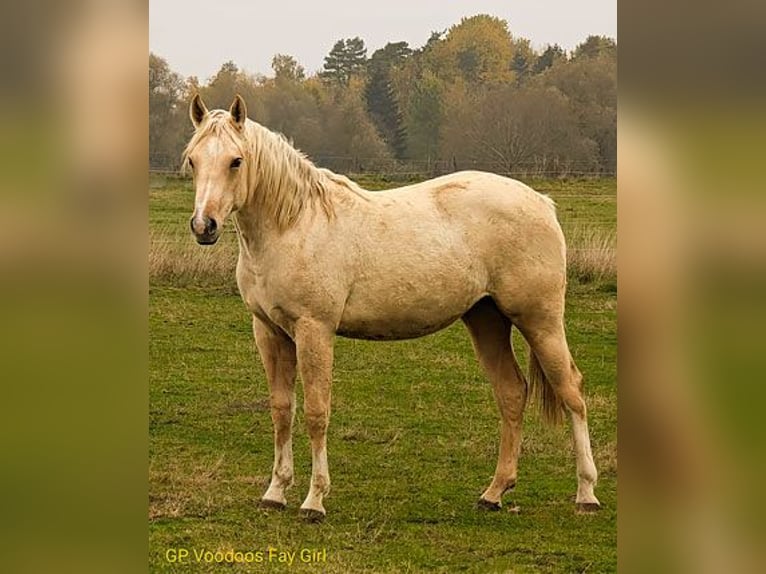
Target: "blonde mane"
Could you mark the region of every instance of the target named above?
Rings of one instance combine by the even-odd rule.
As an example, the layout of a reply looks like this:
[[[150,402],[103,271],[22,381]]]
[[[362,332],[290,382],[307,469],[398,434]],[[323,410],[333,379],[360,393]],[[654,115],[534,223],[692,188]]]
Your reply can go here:
[[[336,187],[344,188],[361,197],[365,194],[359,186],[347,178],[323,168],[318,168],[301,152],[292,146],[286,138],[248,119],[245,125],[244,135],[231,123],[229,114],[223,110],[213,110],[194,133],[182,156],[182,171],[186,172],[189,168],[189,155],[202,139],[210,135],[228,139],[237,147],[246,164],[249,193],[257,209],[271,219],[280,231],[291,228],[310,204],[317,203],[329,219],[335,216],[332,189]]]

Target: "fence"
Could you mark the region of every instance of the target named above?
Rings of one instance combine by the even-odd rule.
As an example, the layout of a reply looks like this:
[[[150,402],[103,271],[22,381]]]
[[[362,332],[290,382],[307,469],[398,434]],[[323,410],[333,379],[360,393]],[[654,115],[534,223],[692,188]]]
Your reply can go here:
[[[425,179],[463,170],[475,170],[492,172],[513,177],[614,177],[617,168],[614,164],[596,165],[591,162],[579,162],[555,158],[541,157],[529,161],[505,163],[490,161],[473,161],[433,159],[418,160],[414,159],[403,160],[375,157],[330,156],[317,155],[313,160],[318,166],[327,168],[338,173],[353,175],[365,175],[381,177],[392,180]],[[150,172],[174,175],[180,175],[180,158],[154,153],[150,158]]]

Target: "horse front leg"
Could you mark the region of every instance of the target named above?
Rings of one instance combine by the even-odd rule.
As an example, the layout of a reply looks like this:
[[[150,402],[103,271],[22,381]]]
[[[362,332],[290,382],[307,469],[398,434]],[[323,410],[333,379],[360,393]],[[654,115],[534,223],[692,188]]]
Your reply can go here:
[[[285,333],[268,325],[257,318],[253,316],[253,327],[256,344],[264,366],[269,387],[271,412],[274,431],[274,461],[271,482],[261,501],[262,507],[283,509],[286,505],[285,491],[293,484],[294,471],[292,445],[292,428],[295,411],[295,395],[296,357],[295,344]]]
[[[330,491],[330,480],[327,460],[326,437],[330,414],[334,332],[321,323],[310,319],[301,319],[296,322],[295,331],[295,339],[297,350],[298,366],[304,386],[304,415],[312,452],[312,472],[309,493],[300,508],[308,520],[317,521],[324,519],[326,512],[323,505],[323,499]]]

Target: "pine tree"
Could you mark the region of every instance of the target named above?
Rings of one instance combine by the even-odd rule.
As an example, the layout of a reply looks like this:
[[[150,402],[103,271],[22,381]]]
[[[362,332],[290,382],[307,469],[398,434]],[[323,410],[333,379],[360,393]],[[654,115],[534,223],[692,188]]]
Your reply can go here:
[[[525,54],[518,50],[514,55],[511,64],[511,69],[515,72],[517,85],[520,85],[526,78],[529,72],[529,62]]]
[[[377,129],[397,158],[403,158],[406,152],[406,132],[404,125],[403,116],[391,80],[391,70],[398,65],[402,64],[412,53],[406,42],[388,43],[384,48],[376,51],[370,59],[368,65],[368,72],[369,78],[365,92],[365,97],[368,111]]]
[[[330,52],[325,58],[324,63],[324,68],[321,74],[323,78],[331,82],[347,86],[352,76],[361,75],[366,71],[367,57],[367,51],[363,40],[358,37],[345,40],[341,39],[336,42]]]
[[[557,44],[552,45],[548,45],[544,52],[537,58],[533,66],[532,72],[536,74],[540,73],[549,68],[558,60],[566,60],[566,54],[562,48]]]

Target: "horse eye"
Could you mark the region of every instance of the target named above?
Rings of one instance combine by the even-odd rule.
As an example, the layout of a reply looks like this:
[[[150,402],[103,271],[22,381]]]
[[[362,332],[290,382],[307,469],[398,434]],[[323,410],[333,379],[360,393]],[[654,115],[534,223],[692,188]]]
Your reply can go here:
[[[233,159],[230,166],[232,169],[239,168],[241,164],[242,160],[242,158],[237,158]]]

